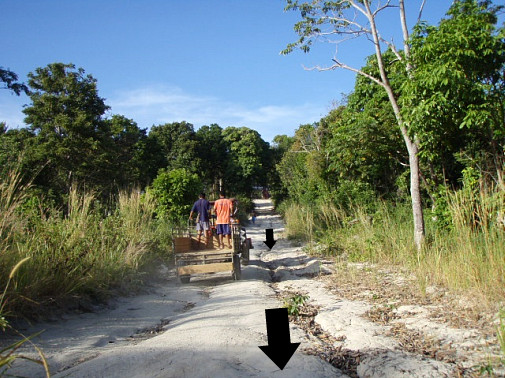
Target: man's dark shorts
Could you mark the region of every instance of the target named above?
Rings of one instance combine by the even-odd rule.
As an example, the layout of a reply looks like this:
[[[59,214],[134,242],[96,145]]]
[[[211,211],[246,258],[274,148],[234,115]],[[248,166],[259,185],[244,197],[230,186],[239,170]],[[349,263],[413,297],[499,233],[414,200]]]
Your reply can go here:
[[[230,229],[230,225],[228,224],[217,224],[217,234],[220,235],[218,234],[226,235],[230,235],[231,233]]]

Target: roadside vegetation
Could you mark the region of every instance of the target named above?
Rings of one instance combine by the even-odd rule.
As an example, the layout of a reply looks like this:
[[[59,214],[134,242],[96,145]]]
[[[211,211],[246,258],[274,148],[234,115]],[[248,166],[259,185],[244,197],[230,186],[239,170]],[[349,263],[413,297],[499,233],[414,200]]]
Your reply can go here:
[[[503,9],[490,1],[454,0],[445,18],[436,26],[419,21],[403,48],[382,44],[383,50],[370,56],[356,78],[354,89],[317,123],[300,125],[293,136],[276,135],[271,146],[255,131],[246,127],[225,127],[213,124],[194,129],[193,125],[184,121],[153,125],[149,130],[140,128],[135,121],[118,114],[108,115],[109,108],[98,94],[96,79],[70,63],[52,63],[28,73],[28,83],[20,83],[16,74],[0,67],[1,88],[30,98],[24,110],[26,127],[11,129],[0,121],[0,288],[6,288],[0,300],[0,327],[5,330],[12,318],[44,316],[47,312],[86,307],[119,292],[126,292],[141,283],[152,260],[169,259],[171,226],[186,223],[189,212],[200,191],[205,191],[209,200],[217,199],[220,188],[239,200],[239,217],[245,222],[251,210],[255,188],[267,186],[286,222],[288,237],[305,240],[314,252],[347,260],[402,266],[416,274],[421,291],[434,284],[471,296],[498,311],[505,306],[505,30],[497,21]],[[326,17],[347,10],[348,1],[334,2],[287,0],[287,10],[301,11],[302,21],[295,27],[301,39],[287,48],[285,54],[298,47],[307,53],[320,32],[329,37],[350,36],[348,28],[357,23]],[[303,297],[285,304],[293,311],[303,304]],[[503,349],[504,329],[502,315],[498,336]],[[350,31],[360,37],[367,29]],[[420,194],[419,201],[412,201],[412,193]],[[353,2],[361,7],[375,2]],[[345,68],[339,60],[332,69]]]
[[[285,217],[288,237],[306,240],[315,252],[353,261],[362,261],[406,267],[418,277],[419,288],[422,292],[430,285],[441,285],[455,292],[466,294],[497,311],[505,302],[505,153],[505,30],[498,25],[497,17],[503,9],[488,2],[462,0],[453,3],[444,19],[436,26],[418,23],[408,41],[410,59],[404,62],[402,51],[385,48],[380,56],[409,135],[418,147],[420,190],[422,198],[425,235],[421,244],[416,238],[412,210],[410,157],[398,128],[398,120],[384,87],[378,82],[383,79],[377,54],[371,55],[356,77],[354,91],[317,123],[299,126],[294,136],[278,135],[273,146],[277,179],[272,188],[277,207]],[[346,2],[325,5],[321,2],[288,1],[288,9],[301,11],[301,20],[296,29],[302,38],[287,50],[300,47],[306,52],[317,35],[324,32],[337,39],[349,24],[331,23],[328,17]]]
[[[27,337],[20,333],[14,330],[20,337],[21,339],[9,345],[0,347],[0,375],[4,376],[14,361],[18,359],[24,359],[43,366],[46,377],[50,377],[49,367],[45,357],[41,349],[31,342],[31,339],[39,335],[42,331]],[[4,288],[3,292],[0,296],[0,328],[2,331],[11,330],[10,326],[4,315],[4,311],[3,311],[6,301],[6,294],[12,280],[21,266],[30,258],[26,257],[13,267],[9,274],[7,282]],[[28,357],[22,354],[18,353],[18,350],[25,344],[29,344],[37,351],[39,358]]]
[[[105,299],[114,291],[132,289],[140,277],[133,275],[156,257],[164,254],[163,241],[166,224],[154,218],[155,203],[151,195],[142,195],[137,191],[119,192],[115,209],[104,209],[92,193],[80,193],[74,189],[69,192],[65,215],[56,207],[46,206],[36,197],[30,197],[30,186],[22,186],[19,174],[12,173],[0,185],[0,216],[2,220],[0,227],[0,276],[4,285],[11,269],[24,259],[28,259],[18,270],[17,274],[11,278],[3,297],[2,316],[24,316],[35,317],[45,311],[53,311],[70,307],[87,309],[90,303]]]
[[[184,121],[155,125],[148,130],[139,128],[135,122],[121,115],[105,115],[109,108],[98,94],[97,82],[91,75],[69,63],[51,63],[28,74],[28,83],[19,83],[16,73],[0,68],[2,87],[18,95],[26,94],[31,102],[24,107],[26,127],[11,129],[0,121],[0,287],[8,287],[2,298],[0,315],[7,325],[12,318],[23,317],[33,318],[76,308],[85,310],[117,293],[126,293],[141,284],[153,260],[169,261],[171,249],[171,229],[178,225],[186,225],[191,208],[203,190],[209,200],[217,199],[221,188],[239,201],[239,217],[244,223],[252,209],[251,197],[255,187],[265,185],[271,161],[269,145],[261,139],[259,133],[246,127],[201,126],[196,132],[193,125]],[[25,262],[7,286],[9,271],[21,261]]]
[[[346,261],[361,262],[366,261],[378,264],[404,266],[417,275],[420,291],[425,291],[428,285],[441,285],[454,291],[470,295],[482,303],[494,305],[505,300],[505,233],[501,225],[494,222],[488,225],[485,229],[477,230],[469,223],[468,203],[460,202],[467,200],[454,193],[449,193],[451,200],[449,215],[455,218],[450,228],[438,229],[435,217],[427,216],[428,239],[423,249],[417,253],[411,233],[412,227],[409,205],[404,203],[393,204],[385,202],[377,202],[377,209],[373,212],[358,205],[348,212],[331,204],[321,204],[317,206],[306,206],[293,203],[285,203],[279,208],[283,213],[288,226],[286,232],[288,237],[309,242],[310,250],[321,255],[334,256]],[[479,209],[483,216],[493,216],[497,212],[485,213],[490,209]],[[480,200],[488,201],[493,197]]]

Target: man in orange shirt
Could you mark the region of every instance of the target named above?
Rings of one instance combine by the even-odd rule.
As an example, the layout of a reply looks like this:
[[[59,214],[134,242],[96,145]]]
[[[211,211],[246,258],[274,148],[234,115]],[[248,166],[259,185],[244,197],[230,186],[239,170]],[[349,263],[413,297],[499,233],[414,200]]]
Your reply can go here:
[[[224,250],[224,235],[227,235],[228,244],[228,248],[232,248],[231,243],[231,239],[230,216],[233,209],[233,205],[232,200],[225,198],[225,192],[220,192],[220,199],[216,200],[214,204],[214,210],[217,216],[216,225],[217,229],[217,233],[219,236],[219,240],[220,248]]]

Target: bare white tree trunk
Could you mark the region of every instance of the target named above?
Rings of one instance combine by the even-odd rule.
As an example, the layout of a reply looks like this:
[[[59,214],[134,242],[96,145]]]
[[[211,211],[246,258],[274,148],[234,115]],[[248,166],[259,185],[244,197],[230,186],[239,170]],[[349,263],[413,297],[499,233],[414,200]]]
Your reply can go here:
[[[382,84],[387,93],[408,152],[410,169],[410,187],[414,228],[414,241],[418,251],[423,247],[425,236],[425,228],[420,189],[420,175],[419,158],[418,154],[419,150],[417,142],[410,137],[406,126],[400,111],[399,105],[389,81],[384,65],[380,44],[379,35],[377,29],[373,12],[371,11],[369,2],[365,0],[364,4],[367,12],[367,16],[370,23],[373,40]],[[404,38],[404,49],[407,59],[410,52],[408,44],[408,35],[403,0],[400,0],[400,14]],[[407,70],[409,74],[412,68],[407,62]]]
[[[418,251],[421,249],[424,244],[425,238],[425,228],[422,204],[420,189],[420,179],[419,162],[418,147],[416,143],[412,143],[411,148],[409,151],[410,177],[410,186],[412,207],[414,224],[414,241]]]
[[[420,171],[418,151],[419,150],[417,141],[414,136],[414,141],[409,141],[410,147],[407,145],[409,155],[411,190],[411,196],[414,225],[414,239],[418,252],[422,247],[425,240],[425,228],[422,204],[420,189]],[[408,43],[409,35],[406,19],[404,0],[399,0],[400,16],[404,42],[404,51],[407,64],[406,65],[407,73],[410,78],[413,68],[410,62],[410,47]],[[424,0],[420,12],[421,15],[424,5]]]
[[[423,247],[425,236],[425,229],[420,189],[419,144],[416,137],[409,135],[408,126],[402,116],[398,102],[390,83],[384,64],[381,48],[381,43],[387,44],[399,61],[403,61],[406,66],[407,75],[411,77],[413,68],[410,62],[410,47],[408,43],[409,35],[407,26],[404,0],[398,0],[398,5],[403,36],[403,56],[392,41],[388,41],[380,36],[375,20],[378,14],[385,9],[395,7],[391,0],[377,1],[375,10],[371,11],[371,0],[342,0],[334,2],[329,6],[335,11],[330,13],[321,3],[327,4],[321,0],[312,0],[302,4],[310,11],[314,11],[305,27],[297,30],[302,37],[298,43],[308,50],[309,44],[304,45],[305,38],[314,39],[318,36],[322,36],[326,40],[330,40],[336,44],[352,37],[356,38],[364,35],[373,42],[380,75],[380,79],[364,71],[346,64],[338,59],[336,53],[333,59],[334,65],[324,68],[317,66],[313,68],[322,71],[340,68],[346,69],[368,78],[385,89],[392,107],[401,133],[408,151],[410,170],[410,187],[414,228],[414,240],[418,251]],[[316,28],[313,23],[315,17],[320,22],[330,24],[330,30],[323,30],[319,23]],[[291,9],[299,9],[298,1],[288,0]],[[293,45],[289,46],[282,54],[291,53]],[[423,0],[419,12],[420,18],[426,1]],[[363,24],[358,20],[362,16],[366,17],[367,23]],[[332,40],[330,36],[341,36],[341,40]],[[349,9],[354,11],[354,16],[346,13]],[[321,11],[317,17],[313,16],[317,13],[316,9]]]

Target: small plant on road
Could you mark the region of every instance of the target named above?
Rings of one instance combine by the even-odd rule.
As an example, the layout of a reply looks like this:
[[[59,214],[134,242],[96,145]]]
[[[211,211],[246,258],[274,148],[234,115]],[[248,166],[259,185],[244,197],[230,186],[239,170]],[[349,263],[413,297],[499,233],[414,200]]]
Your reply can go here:
[[[284,299],[284,307],[288,309],[288,314],[294,316],[298,317],[300,313],[300,309],[305,303],[309,298],[309,296],[307,295],[296,294],[292,296]]]

